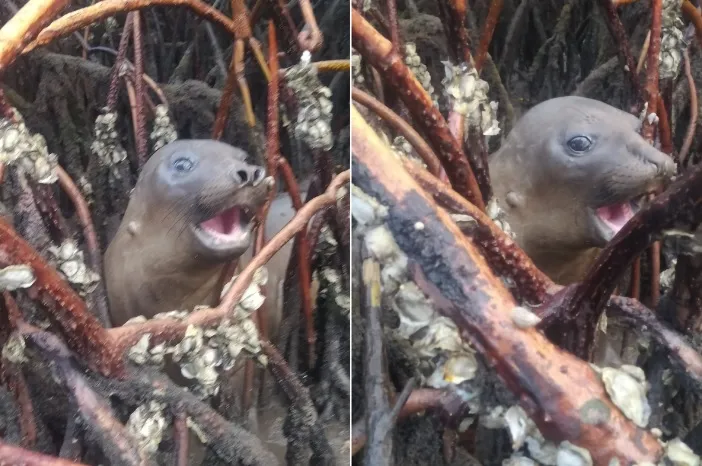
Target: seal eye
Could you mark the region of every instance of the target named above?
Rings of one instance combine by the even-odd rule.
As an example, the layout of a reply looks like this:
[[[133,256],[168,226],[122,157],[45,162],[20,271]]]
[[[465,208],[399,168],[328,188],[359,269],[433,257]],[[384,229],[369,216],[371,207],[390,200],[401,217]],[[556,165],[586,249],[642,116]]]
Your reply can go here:
[[[579,153],[587,151],[591,147],[592,143],[591,139],[586,136],[576,136],[572,138],[567,142],[568,147],[573,151]]]
[[[187,172],[191,171],[194,165],[192,161],[188,158],[184,157],[180,157],[173,162],[173,167],[179,172]]]

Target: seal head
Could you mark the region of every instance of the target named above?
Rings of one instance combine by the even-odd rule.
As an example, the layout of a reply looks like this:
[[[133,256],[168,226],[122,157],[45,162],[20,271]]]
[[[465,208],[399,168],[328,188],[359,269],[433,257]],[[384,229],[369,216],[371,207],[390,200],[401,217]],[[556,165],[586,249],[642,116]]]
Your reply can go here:
[[[252,244],[252,221],[255,213],[265,200],[270,188],[264,168],[246,163],[246,151],[215,140],[180,140],[167,145],[155,152],[143,167],[121,224],[105,255],[105,274],[113,324],[120,325],[129,318],[139,315],[150,317],[159,312],[188,308],[197,304],[213,304],[218,296],[213,296],[217,281],[225,263],[242,255]]]
[[[635,214],[645,196],[666,184],[675,173],[675,164],[671,158],[646,142],[639,133],[641,122],[634,116],[602,102],[581,97],[567,96],[548,100],[537,105],[524,114],[507,138],[500,150],[491,156],[489,165],[494,193],[500,206],[506,211],[508,221],[520,245],[542,270],[558,281],[561,266],[588,249],[604,247]]]

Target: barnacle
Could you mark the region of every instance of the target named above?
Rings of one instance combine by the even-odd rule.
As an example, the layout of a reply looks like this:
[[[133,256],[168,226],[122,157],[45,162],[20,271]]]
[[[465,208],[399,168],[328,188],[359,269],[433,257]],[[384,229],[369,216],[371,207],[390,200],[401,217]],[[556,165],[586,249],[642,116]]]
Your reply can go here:
[[[268,278],[267,268],[263,266],[257,269],[251,282],[244,292],[240,300],[235,307],[236,311],[236,315],[242,318],[246,318],[263,305],[265,298],[261,291],[260,287],[266,285]],[[223,288],[221,294],[221,298],[225,295],[238,277],[236,274]]]
[[[130,416],[126,426],[128,430],[138,441],[140,450],[150,455],[156,452],[161,441],[167,424],[163,411],[166,405],[152,400],[145,404],[139,406]]]
[[[476,69],[471,65],[463,63],[457,66],[448,61],[443,61],[446,75],[442,81],[449,103],[454,111],[466,117],[466,125],[480,128],[483,135],[490,136],[499,134],[500,130],[496,115],[498,104],[493,101],[489,101],[487,93],[489,89],[488,83],[480,78]]]
[[[311,148],[315,149],[330,150],[333,145],[333,136],[331,130],[331,121],[333,105],[330,99],[332,90],[322,84],[318,77],[316,66],[312,65],[310,51],[304,51],[299,63],[287,69],[285,73],[285,80],[288,86],[292,91],[297,100],[297,106],[298,112],[295,123],[295,136],[302,140]]]
[[[514,451],[520,449],[525,442],[528,435],[535,431],[536,427],[533,421],[527,415],[521,407],[516,405],[509,408],[504,414],[504,421],[510,433],[512,440],[512,447]]]
[[[531,459],[519,454],[516,454],[506,459],[502,462],[502,466],[537,466],[537,463]]]
[[[186,311],[182,311],[175,310],[159,313],[153,316],[153,320],[165,319],[184,320],[190,313]]]
[[[420,57],[417,53],[415,44],[411,42],[407,42],[404,46],[404,60],[407,66],[430,96],[435,104],[436,106],[436,98],[435,91],[431,82],[431,76],[426,65],[423,64]]]
[[[2,348],[2,357],[11,362],[16,364],[20,364],[28,360],[24,354],[26,346],[24,338],[20,335],[16,333],[11,333],[5,344]]]
[[[361,234],[366,228],[378,225],[388,216],[388,209],[372,197],[368,195],[355,185],[351,185],[351,198],[352,214],[354,219],[358,225],[356,229]]]
[[[680,65],[682,58],[682,51],[687,45],[684,40],[684,34],[682,30],[684,23],[680,17],[682,0],[663,0],[662,5],[661,30],[661,41],[659,57],[659,71],[661,79],[668,79],[677,77],[680,69]]]
[[[192,354],[199,352],[203,345],[204,341],[204,337],[202,329],[191,324],[187,328],[183,339],[175,347],[173,351],[173,358],[175,361],[179,361],[190,356]]]
[[[601,376],[606,390],[612,401],[623,413],[627,417],[640,427],[644,427],[648,424],[648,420],[651,413],[651,409],[646,396],[647,386],[643,370],[635,366],[623,365],[618,369],[608,367],[601,369]]]
[[[172,353],[173,360],[179,363],[182,375],[186,378],[198,382],[194,387],[194,392],[203,398],[215,395],[219,389],[219,371],[231,369],[243,350],[257,356],[260,363],[264,365],[268,362],[262,352],[257,328],[254,322],[249,318],[242,318],[237,316],[237,320],[223,319],[217,328],[204,330],[193,325],[189,325],[183,338],[175,347],[155,352],[156,348],[152,349],[152,354],[156,353],[162,357],[164,353]]]
[[[388,228],[384,225],[367,230],[365,237],[365,241],[370,253],[384,266],[381,269],[381,283],[385,294],[392,294],[398,291],[401,284],[407,281],[407,257],[400,250]]]
[[[129,348],[128,354],[128,358],[135,363],[140,365],[144,364],[148,361],[149,357],[148,350],[150,342],[151,334],[143,334],[136,344]]]
[[[529,310],[525,308],[520,306],[516,306],[512,311],[511,317],[514,324],[518,327],[524,329],[533,327],[537,325],[542,319]]]
[[[586,449],[577,446],[567,441],[563,441],[559,446],[556,461],[557,466],[592,466],[593,464],[592,458],[590,452]]]
[[[486,212],[488,215],[500,229],[502,229],[510,238],[514,239],[515,235],[510,226],[506,220],[506,214],[502,208],[499,205],[496,198],[491,198],[486,207]]]
[[[108,112],[107,108],[102,108],[103,113],[96,118],[94,129],[95,133],[95,139],[91,145],[91,151],[95,154],[102,165],[109,168],[110,175],[116,179],[119,179],[121,175],[116,165],[125,163],[127,156],[126,150],[122,146],[116,129],[117,115],[115,112]]]
[[[515,451],[521,448],[526,443],[530,457],[539,464],[551,466],[556,466],[559,451],[559,447],[551,441],[547,441],[534,422],[519,405],[515,405],[507,409],[501,406],[494,407],[487,415],[481,416],[480,423],[484,426],[491,429],[507,428],[512,439],[512,446]]]
[[[147,333],[147,334],[142,335],[138,342],[129,348],[128,355],[130,360],[139,365],[148,364],[162,365],[164,360],[164,355],[168,352],[166,345],[162,343],[153,347],[149,348],[151,338],[151,334]]]
[[[362,71],[361,58],[360,54],[357,53],[355,49],[352,48],[351,60],[351,64],[353,84],[356,86],[362,85],[365,81]]]
[[[15,122],[3,117],[0,121],[0,163],[7,165],[15,165],[37,182],[43,184],[52,184],[58,180],[55,169],[58,164],[58,159],[56,155],[48,151],[44,137],[39,134],[32,134],[27,128],[21,115],[17,110],[13,109]]]
[[[150,137],[153,147],[154,151],[178,139],[178,135],[174,125],[172,123],[167,106],[163,104],[158,104],[155,109],[155,114],[154,125]]]
[[[90,293],[95,287],[100,279],[99,275],[88,268],[85,263],[83,253],[72,240],[66,240],[58,247],[53,246],[48,249],[50,253],[58,264],[59,271],[66,277],[67,281],[75,286],[81,294]]]
[[[693,450],[678,438],[676,438],[667,442],[665,446],[664,461],[665,464],[671,464],[674,466],[700,466],[701,462],[701,458],[692,451]]]
[[[13,291],[18,289],[29,288],[35,283],[36,279],[32,268],[27,265],[19,264],[21,265],[11,265],[0,269],[0,291]]]
[[[93,188],[91,183],[90,183],[85,175],[80,175],[77,181],[77,183],[86,200],[87,204],[93,204]]]

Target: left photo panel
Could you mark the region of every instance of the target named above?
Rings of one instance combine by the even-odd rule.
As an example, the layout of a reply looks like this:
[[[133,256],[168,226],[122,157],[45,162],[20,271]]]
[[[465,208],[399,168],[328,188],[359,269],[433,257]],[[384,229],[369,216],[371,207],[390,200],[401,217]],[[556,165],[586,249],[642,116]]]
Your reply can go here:
[[[262,1],[258,0],[8,0],[0,6],[0,368],[0,465],[349,465],[350,381],[350,10],[349,0]]]

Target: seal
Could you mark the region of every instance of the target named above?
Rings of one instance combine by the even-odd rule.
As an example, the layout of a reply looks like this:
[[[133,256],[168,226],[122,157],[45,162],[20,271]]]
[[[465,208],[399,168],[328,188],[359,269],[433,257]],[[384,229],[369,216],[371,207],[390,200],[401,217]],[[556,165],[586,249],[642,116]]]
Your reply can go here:
[[[219,299],[217,291],[221,274],[228,261],[240,258],[252,245],[252,223],[255,212],[264,203],[272,184],[266,177],[264,168],[246,163],[247,153],[240,149],[215,140],[180,140],[169,144],[156,151],[144,166],[131,196],[123,219],[105,254],[104,269],[112,325],[120,326],[129,319],[141,315],[150,318],[158,313],[176,310],[190,310],[197,305],[216,305]]]
[[[676,167],[672,159],[645,141],[639,133],[641,122],[634,116],[600,101],[576,96],[568,96],[546,100],[527,111],[517,123],[499,150],[489,157],[489,168],[494,196],[498,204],[506,212],[506,219],[515,235],[515,240],[533,260],[536,266],[557,283],[565,285],[581,280],[599,252],[636,213],[646,195],[664,186],[675,175]]]

